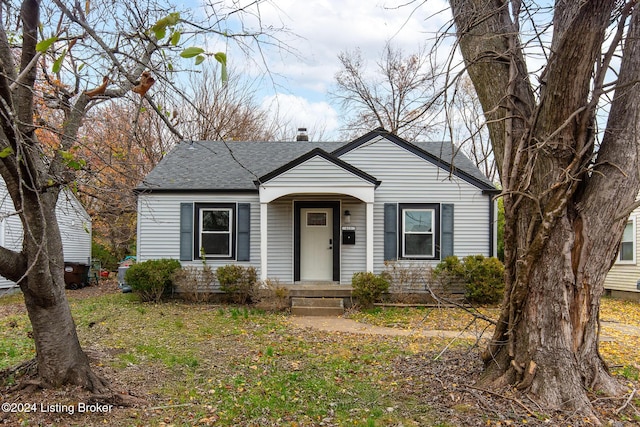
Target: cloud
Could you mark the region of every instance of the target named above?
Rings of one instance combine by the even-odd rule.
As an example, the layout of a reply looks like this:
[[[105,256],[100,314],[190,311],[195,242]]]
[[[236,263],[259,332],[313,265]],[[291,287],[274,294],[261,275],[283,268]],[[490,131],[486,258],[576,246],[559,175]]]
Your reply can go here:
[[[316,140],[320,139],[325,140],[335,138],[339,125],[339,116],[337,111],[328,103],[324,101],[316,102],[311,102],[304,97],[290,94],[277,93],[277,94],[265,97],[261,103],[261,107],[270,113],[272,118],[276,119],[286,127],[293,136],[293,132],[299,127],[306,127],[311,138]]]
[[[267,71],[270,75],[263,79],[261,93],[266,99],[279,100],[281,114],[286,110],[289,117],[296,116],[296,120],[310,128],[315,123],[324,122],[328,133],[332,133],[340,127],[339,116],[331,105],[328,93],[333,87],[335,74],[341,69],[337,54],[359,48],[362,58],[372,67],[379,59],[386,42],[390,41],[407,54],[417,52],[420,46],[430,45],[451,18],[447,2],[443,0],[432,0],[414,3],[398,0],[365,1],[361,0],[278,0],[255,3],[251,0],[223,0],[231,7],[244,7],[252,3],[252,13],[244,14],[242,22],[228,23],[235,29],[272,29],[275,39],[270,39],[259,48],[251,50],[246,64],[241,64],[243,54],[230,42],[223,47],[219,36],[207,47],[221,50],[228,49],[230,67],[252,78],[258,78]],[[289,111],[286,103],[297,106],[295,110]]]

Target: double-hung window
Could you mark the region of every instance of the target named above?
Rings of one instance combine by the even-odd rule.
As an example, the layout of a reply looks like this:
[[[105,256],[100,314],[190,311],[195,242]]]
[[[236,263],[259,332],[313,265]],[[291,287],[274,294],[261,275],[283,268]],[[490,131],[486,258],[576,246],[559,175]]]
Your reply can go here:
[[[628,264],[635,263],[635,220],[633,219],[626,223],[624,230],[622,239],[620,244],[617,262],[619,263],[626,263]]]
[[[416,259],[435,259],[439,256],[438,252],[439,236],[439,206],[432,204],[400,204],[400,251],[401,258]]]
[[[234,258],[235,252],[235,241],[234,237],[235,219],[235,205],[219,204],[196,204],[196,223],[198,227],[198,233],[196,237],[196,245],[197,253],[207,258]]]

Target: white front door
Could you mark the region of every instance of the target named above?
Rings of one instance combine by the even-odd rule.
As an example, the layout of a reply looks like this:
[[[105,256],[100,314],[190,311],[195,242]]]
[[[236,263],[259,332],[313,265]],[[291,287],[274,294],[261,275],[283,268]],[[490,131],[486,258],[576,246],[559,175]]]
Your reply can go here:
[[[300,208],[300,281],[333,281],[333,247],[336,242],[333,242],[333,208]]]

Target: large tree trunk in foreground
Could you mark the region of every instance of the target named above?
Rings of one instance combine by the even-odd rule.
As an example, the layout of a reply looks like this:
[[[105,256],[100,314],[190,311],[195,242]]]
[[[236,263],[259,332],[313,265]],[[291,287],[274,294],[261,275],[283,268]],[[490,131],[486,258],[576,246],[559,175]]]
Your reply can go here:
[[[57,192],[52,191],[38,197],[39,201],[30,200],[29,196],[25,197],[22,207],[24,212],[22,216],[25,229],[24,253],[27,254],[27,270],[25,278],[19,282],[33,329],[33,333],[36,349],[38,373],[43,385],[47,387],[58,387],[64,384],[79,385],[93,391],[102,392],[106,391],[106,384],[91,371],[88,358],[81,349],[65,291],[63,249],[55,211]]]
[[[598,351],[599,310],[605,277],[616,256],[625,222],[640,188],[638,155],[640,56],[640,13],[631,2],[616,15],[613,1],[556,1],[551,52],[536,95],[528,77],[519,38],[518,11],[510,11],[509,6],[516,7],[520,3],[498,0],[450,0],[462,53],[486,116],[503,187],[505,214],[505,250],[506,292],[499,322],[492,340],[484,354],[485,371],[481,380],[485,385],[502,386],[510,384],[527,393],[546,408],[575,410],[585,415],[594,416],[586,390],[601,391],[609,395],[621,393],[620,385],[611,377]],[[617,35],[623,40],[622,27],[627,29],[620,72],[605,134],[599,147],[595,144],[595,112],[610,56],[602,54],[606,30],[619,16],[623,22]]]
[[[76,384],[95,391],[105,392],[106,384],[91,371],[88,358],[81,349],[65,291],[63,249],[56,216],[56,202],[64,176],[64,167],[59,156],[51,160],[46,159],[37,140],[33,123],[34,107],[34,87],[37,69],[36,45],[38,37],[40,3],[35,0],[25,0],[21,6],[22,44],[19,67],[14,62],[14,53],[7,39],[4,26],[0,26],[0,147],[3,154],[0,158],[0,172],[24,229],[23,247],[19,253],[0,247],[0,275],[18,283],[24,294],[25,302],[33,330],[40,379],[44,386],[59,386],[63,384]],[[68,120],[66,131],[80,124],[79,120]],[[83,112],[83,106],[76,111]]]

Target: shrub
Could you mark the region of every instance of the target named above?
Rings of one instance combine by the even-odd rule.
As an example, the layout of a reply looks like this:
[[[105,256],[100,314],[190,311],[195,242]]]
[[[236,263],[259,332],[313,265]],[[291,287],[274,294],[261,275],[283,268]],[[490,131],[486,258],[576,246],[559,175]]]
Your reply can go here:
[[[93,241],[92,244],[92,258],[97,259],[101,261],[101,267],[109,271],[116,271],[119,265],[119,259],[110,251],[108,247],[97,242]]]
[[[371,272],[356,272],[352,277],[352,295],[356,298],[363,307],[371,307],[375,301],[379,299],[383,293],[387,292],[389,288],[389,280],[381,275],[377,275]]]
[[[424,294],[421,295],[428,285],[431,275],[431,267],[427,266],[422,263],[417,263],[402,261],[392,261],[388,260],[384,262],[385,270],[380,274],[389,280],[390,285],[389,290],[391,301],[399,303],[414,303],[425,300]]]
[[[258,308],[270,311],[283,311],[290,307],[289,298],[289,289],[281,284],[278,279],[269,279],[269,278],[257,285],[254,292],[251,296],[252,301],[255,305]]]
[[[502,263],[496,258],[488,258],[481,255],[466,256],[461,262],[456,256],[448,257],[435,267],[434,271],[434,275],[446,283],[460,280],[464,282],[465,290],[465,297],[471,302],[483,304],[493,304],[501,301],[504,291],[504,268]]]
[[[182,298],[191,302],[207,302],[211,297],[211,286],[215,280],[215,274],[210,266],[204,264],[202,268],[191,266],[183,267],[175,272],[173,280],[177,290]]]
[[[240,304],[246,304],[255,291],[257,283],[257,274],[254,267],[246,267],[234,264],[218,267],[216,271],[216,275],[220,286],[220,290],[233,296],[235,301]]]
[[[181,268],[180,262],[172,259],[161,259],[157,260],[151,260],[136,264],[131,265],[127,270],[125,274],[125,281],[131,287],[132,291],[138,295],[142,301],[152,301],[159,302],[163,296],[172,290],[172,282],[175,271]]]

